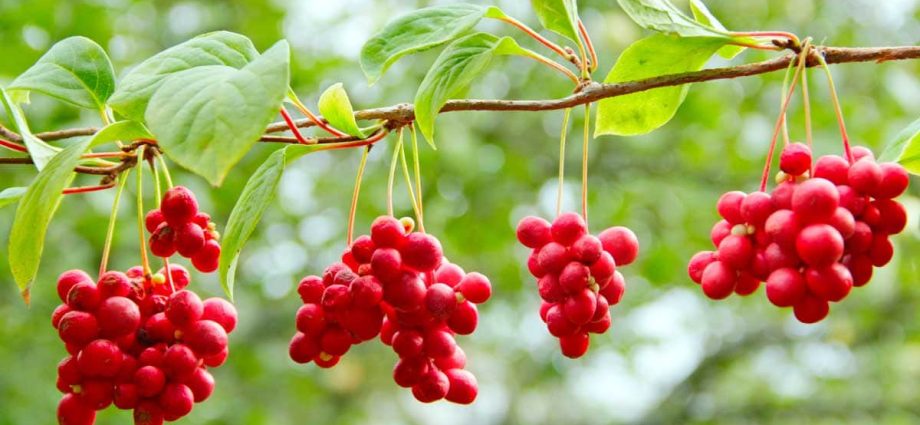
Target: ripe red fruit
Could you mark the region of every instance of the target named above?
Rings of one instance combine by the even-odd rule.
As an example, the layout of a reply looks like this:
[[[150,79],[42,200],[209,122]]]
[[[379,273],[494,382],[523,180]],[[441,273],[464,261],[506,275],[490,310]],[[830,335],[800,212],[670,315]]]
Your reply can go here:
[[[578,332],[571,335],[562,337],[559,340],[562,353],[567,357],[572,358],[578,358],[584,355],[587,351],[589,347],[590,341],[588,334],[585,332]]]
[[[571,294],[565,301],[563,305],[563,312],[566,318],[575,325],[583,325],[589,322],[594,315],[597,304],[596,294],[588,288],[583,288],[581,291]]]
[[[318,342],[311,337],[299,332],[297,332],[293,337],[289,345],[289,355],[293,361],[301,364],[310,362],[310,361],[321,352]]]
[[[417,357],[403,358],[398,361],[394,367],[393,374],[393,378],[396,384],[402,387],[407,388],[411,387],[420,382],[424,374],[428,372],[429,368],[429,364],[427,360],[420,356]]]
[[[415,232],[408,235],[404,244],[400,251],[404,265],[421,272],[434,271],[440,264],[443,254],[440,243],[436,238],[424,233]]]
[[[191,412],[194,401],[194,396],[190,388],[185,385],[176,383],[171,383],[166,385],[158,400],[160,406],[167,417],[181,417],[186,415]]]
[[[102,334],[107,337],[117,337],[133,332],[139,327],[141,319],[141,314],[137,304],[127,298],[119,296],[109,298],[102,302],[96,313],[97,318]]]
[[[96,317],[89,313],[78,311],[70,311],[61,318],[58,329],[60,337],[65,343],[77,346],[83,346],[96,338],[100,331]]]
[[[65,394],[59,403],[57,410],[58,423],[61,425],[92,425],[95,421],[96,412],[92,408],[85,405],[81,402],[78,395],[74,394]]]
[[[425,296],[425,304],[429,312],[435,317],[439,319],[446,319],[452,314],[457,304],[457,298],[454,289],[447,285],[442,283],[436,283],[428,287]]]
[[[93,311],[98,307],[101,301],[101,297],[98,289],[94,282],[89,281],[87,282],[80,282],[73,285],[67,295],[67,303],[73,310],[88,311]]]
[[[796,188],[792,200],[792,209],[797,217],[809,222],[824,220],[832,216],[839,205],[839,194],[834,184],[827,180],[819,178],[813,178],[807,180]]]
[[[809,265],[815,267],[820,267],[829,265],[837,261],[842,257],[844,248],[844,242],[842,237],[838,231],[830,225],[824,224],[813,224],[803,229],[799,234],[796,241],[796,251],[800,258]]]
[[[424,338],[424,350],[426,355],[433,358],[450,356],[453,352],[457,345],[454,339],[449,332],[442,330],[432,330],[425,333]]]
[[[409,311],[416,309],[424,300],[426,292],[425,285],[417,275],[410,273],[404,273],[400,279],[389,283],[385,283],[384,288],[384,300],[398,310]]]
[[[166,381],[166,375],[162,370],[154,366],[144,366],[136,370],[134,375],[133,382],[137,387],[138,393],[143,397],[153,397],[159,394],[164,388]]]
[[[173,227],[175,233],[174,240],[176,248],[180,255],[187,257],[192,257],[204,246],[205,240],[205,235],[200,226],[192,222],[189,222],[184,224]]]
[[[836,185],[847,185],[849,165],[845,158],[835,155],[827,155],[819,158],[815,164],[813,177],[823,178],[832,182]]]
[[[876,267],[881,267],[889,263],[893,257],[894,249],[892,244],[887,236],[883,234],[877,234],[873,236],[872,244],[869,253],[872,263]]]
[[[471,302],[477,304],[485,303],[490,297],[492,292],[491,284],[486,276],[477,272],[471,272],[464,277],[459,284],[458,288],[465,298]]]
[[[738,191],[732,191],[723,194],[717,202],[717,210],[720,216],[732,224],[738,224],[744,222],[743,216],[741,212],[741,205],[746,196],[745,193]]]
[[[570,335],[577,330],[577,326],[569,321],[565,316],[562,305],[558,304],[555,304],[547,310],[546,319],[547,328],[552,336],[560,337]]]
[[[61,301],[66,303],[68,300],[68,294],[72,287],[78,283],[84,282],[93,283],[92,279],[86,272],[76,269],[63,272],[58,278],[57,285],[57,291]]]
[[[467,335],[472,333],[478,325],[478,312],[476,306],[470,302],[466,301],[458,304],[453,313],[447,320],[447,324],[450,329],[460,335]]]
[[[468,371],[458,368],[454,369],[449,369],[445,371],[447,377],[449,382],[449,389],[445,397],[446,400],[460,404],[471,404],[477,396],[478,392],[478,384],[474,375]]]
[[[162,363],[162,370],[168,377],[174,380],[183,378],[191,374],[198,366],[199,361],[192,349],[185,345],[181,344],[176,344],[169,347],[164,353]]]
[[[757,226],[762,226],[766,220],[774,210],[773,200],[771,196],[764,192],[752,192],[745,197],[741,204],[741,215],[745,223],[751,224]]]
[[[616,270],[616,266],[613,257],[610,253],[603,251],[600,257],[597,261],[590,265],[590,273],[600,285],[604,287],[603,282],[607,282],[613,275]]]
[[[317,335],[325,328],[326,324],[324,312],[322,308],[317,304],[311,304],[305,304],[298,309],[295,321],[297,330],[309,335]]]
[[[718,259],[734,270],[746,269],[750,264],[754,256],[754,247],[750,239],[746,236],[730,235],[721,241],[718,247]]]
[[[167,191],[162,198],[160,209],[166,222],[173,226],[179,226],[192,221],[198,212],[198,203],[193,193],[188,189],[182,186],[175,186]]]
[[[371,226],[371,238],[375,245],[379,247],[399,248],[405,239],[405,230],[402,224],[396,218],[388,216],[381,216],[374,220]]]
[[[175,239],[176,235],[173,229],[166,222],[160,224],[151,235],[149,239],[149,244],[152,254],[159,257],[171,257],[177,250]]]
[[[801,322],[808,324],[815,323],[825,318],[829,312],[829,307],[828,302],[812,295],[806,295],[802,300],[795,304],[793,308],[795,317]]]
[[[80,352],[77,358],[77,363],[81,374],[88,377],[103,377],[110,378],[118,374],[123,358],[123,354],[116,344],[111,341],[103,339],[99,339],[91,342],[84,347]]]
[[[161,209],[155,209],[148,212],[145,217],[145,227],[149,233],[153,233],[157,228],[161,224],[165,222],[165,218],[162,213]]]
[[[616,271],[613,276],[608,285],[600,289],[599,294],[603,296],[608,301],[610,305],[618,304],[621,300],[625,292],[625,279],[619,271]]]
[[[183,341],[187,345],[197,354],[201,356],[209,356],[217,354],[227,347],[228,339],[226,331],[216,322],[209,320],[200,320],[190,325],[184,332]]]
[[[615,226],[605,230],[598,235],[603,247],[604,251],[609,252],[614,259],[617,266],[624,266],[632,263],[637,258],[639,250],[639,243],[637,237],[630,229],[620,226]]]
[[[446,375],[441,371],[434,367],[430,367],[427,372],[423,375],[418,383],[412,387],[412,393],[418,401],[425,403],[433,402],[444,398],[448,392],[449,388],[449,381]]]
[[[807,269],[805,274],[806,282],[811,293],[827,301],[835,302],[840,301],[848,295],[853,286],[853,278],[849,270],[843,265],[839,263],[835,263],[830,266],[821,268],[811,268]]]
[[[117,296],[120,297],[126,297],[132,292],[133,286],[131,283],[129,278],[124,273],[117,271],[107,271],[101,275],[97,283],[97,287],[101,297],[106,298]]]
[[[364,308],[376,306],[382,301],[383,295],[383,287],[378,278],[372,275],[366,275],[358,278],[351,284],[349,289],[351,294],[352,301],[354,306],[360,308]]]
[[[452,287],[454,287],[459,284],[462,279],[466,274],[462,268],[455,264],[449,263],[444,260],[435,275],[436,282],[444,283]]]
[[[215,381],[212,375],[203,368],[197,368],[191,376],[185,380],[184,384],[189,387],[193,394],[195,403],[199,403],[205,401],[213,393],[215,386]]]
[[[214,297],[203,300],[203,312],[201,316],[201,320],[211,320],[216,322],[222,326],[228,334],[234,330],[237,324],[238,317],[237,312],[233,304],[226,300],[221,298]]]
[[[708,265],[717,260],[718,258],[714,252],[710,251],[702,251],[694,255],[689,262],[688,267],[688,273],[692,281],[696,282],[698,284],[702,282],[702,276],[705,269]]]
[[[573,243],[570,249],[574,259],[583,263],[588,264],[593,263],[599,259],[603,251],[603,247],[600,239],[590,234],[586,234]]]
[[[873,196],[879,199],[892,199],[897,197],[904,193],[909,184],[909,176],[906,170],[900,165],[896,163],[881,163],[879,166],[881,173],[881,179]]]
[[[176,326],[181,327],[191,323],[200,319],[204,310],[203,304],[199,296],[190,290],[183,290],[175,293],[170,297],[165,311],[166,317]]]
[[[723,299],[727,297],[733,292],[737,278],[737,273],[726,264],[720,261],[714,261],[705,268],[702,276],[701,283],[704,294],[708,297],[714,300]]]
[[[540,217],[530,216],[526,216],[519,221],[516,230],[516,236],[520,243],[527,247],[537,249],[548,243],[552,240],[551,227],[550,223]]]
[[[322,279],[317,276],[307,276],[301,280],[298,286],[298,293],[301,299],[305,303],[320,303],[325,289]]]
[[[424,338],[420,332],[408,329],[395,333],[392,340],[392,346],[395,353],[401,358],[414,357],[422,354],[424,343]]]
[[[561,289],[567,293],[576,293],[586,288],[589,283],[590,271],[588,267],[578,262],[574,261],[565,266],[565,267],[559,275],[558,282]],[[542,277],[541,282],[545,280],[549,275]]]
[[[775,305],[779,307],[790,307],[800,302],[807,294],[807,288],[805,280],[797,270],[790,268],[782,268],[772,272],[768,278],[766,284],[766,292],[768,300]]]
[[[211,239],[206,241],[202,248],[193,256],[191,258],[192,263],[195,268],[204,273],[210,273],[218,269],[221,250],[219,243],[215,240]]]
[[[52,326],[56,329],[58,329],[62,317],[66,314],[73,310],[65,304],[60,304],[62,305],[58,305],[52,313]]]
[[[851,187],[861,194],[871,194],[875,193],[881,182],[882,178],[882,171],[879,165],[872,159],[865,158],[857,161],[850,166],[848,173],[848,182]]]
[[[374,274],[380,279],[385,282],[389,280],[396,280],[401,278],[402,272],[402,255],[395,249],[389,248],[377,249],[372,256],[371,263],[371,267]]]
[[[165,313],[161,312],[151,315],[144,324],[144,332],[151,341],[164,342],[173,342],[175,331],[175,327],[170,320],[166,317]]]
[[[113,403],[118,409],[129,410],[135,408],[140,400],[140,395],[136,385],[132,383],[122,383],[115,386],[113,396]]]
[[[567,246],[572,244],[587,233],[587,226],[583,218],[578,214],[571,212],[560,214],[553,222],[550,228],[552,237],[555,242]]]
[[[710,232],[710,238],[714,246],[718,246],[724,238],[731,234],[732,226],[728,221],[724,220],[719,220],[712,228]]]
[[[812,158],[810,147],[801,143],[793,143],[786,146],[781,153],[780,162],[780,169],[786,173],[795,176],[801,175],[810,170]]]
[[[902,232],[905,228],[907,224],[907,212],[903,205],[896,201],[888,199],[881,199],[873,202],[873,204],[879,212],[880,216],[879,224],[875,227],[884,234],[896,234]]]
[[[164,421],[163,411],[155,401],[149,400],[144,400],[139,402],[133,413],[134,425],[163,425]]]
[[[558,273],[569,261],[568,255],[566,247],[556,242],[550,242],[542,247],[539,251],[537,259],[540,267],[548,273]]]

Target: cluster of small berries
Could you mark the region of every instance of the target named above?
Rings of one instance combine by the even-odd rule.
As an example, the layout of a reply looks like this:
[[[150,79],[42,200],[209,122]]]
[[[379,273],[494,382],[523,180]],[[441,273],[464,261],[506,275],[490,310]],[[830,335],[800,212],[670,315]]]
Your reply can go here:
[[[561,350],[564,355],[571,358],[579,358],[587,352],[590,342],[589,333],[602,334],[611,327],[610,307],[620,302],[625,290],[625,279],[615,267],[628,265],[636,259],[639,249],[638,240],[632,231],[624,227],[610,227],[596,236],[589,234],[585,220],[577,213],[565,213],[558,216],[551,224],[542,218],[531,216],[524,217],[518,224],[516,234],[520,243],[533,250],[528,260],[528,268],[537,281],[538,290],[543,302],[540,309],[540,315],[551,334],[559,339]]]
[[[70,355],[59,363],[57,386],[64,395],[58,406],[58,422],[63,425],[92,425],[97,412],[113,404],[119,409],[134,410],[135,423],[139,425],[156,425],[181,418],[191,411],[194,403],[203,402],[213,392],[215,381],[207,369],[220,366],[228,356],[228,334],[236,327],[237,313],[232,304],[220,298],[212,298],[202,301],[193,291],[184,289],[190,282],[189,272],[181,266],[173,265],[168,280],[163,271],[147,277],[139,266],[125,272],[111,271],[103,273],[97,283],[82,270],[69,270],[60,275],[57,284],[58,293],[63,302],[52,314],[52,322]]]
[[[149,246],[153,254],[160,257],[167,258],[177,253],[186,258],[190,259],[195,268],[204,273],[209,273],[217,270],[221,250],[215,225],[208,214],[199,211],[196,198],[190,190],[182,186],[177,186],[168,190],[163,196],[160,208],[148,212],[145,219],[145,226],[150,233]]]
[[[412,231],[414,224],[410,219],[399,220],[383,215],[372,223],[370,234],[358,237],[344,253],[340,262],[327,267],[322,276],[307,276],[299,283],[298,292],[303,303],[296,315],[297,332],[290,343],[290,357],[298,363],[314,362],[321,367],[333,367],[352,345],[380,336],[384,343],[391,346],[400,358],[392,374],[397,385],[408,388],[419,401],[432,402],[442,399],[466,405],[474,400],[478,391],[476,378],[464,369],[466,356],[454,339],[455,334],[466,335],[473,332],[478,322],[478,313],[474,304],[485,302],[491,295],[491,283],[480,273],[467,273],[444,258],[440,242],[433,235]]]
[[[704,294],[713,299],[727,298],[732,292],[742,295],[752,294],[765,280],[767,300],[779,307],[792,307],[796,318],[803,323],[815,323],[825,318],[829,312],[829,303],[842,301],[854,286],[863,286],[870,280],[874,267],[885,266],[893,257],[893,247],[888,237],[905,229],[907,216],[904,207],[894,199],[907,189],[909,178],[904,168],[896,163],[877,163],[871,151],[863,147],[852,148],[853,163],[837,155],[822,156],[812,165],[812,153],[806,145],[795,143],[785,147],[781,155],[777,185],[772,192],[728,192],[719,199],[717,209],[722,219],[712,228],[711,237],[717,250],[697,253],[690,261],[688,271],[692,280],[701,284]]]

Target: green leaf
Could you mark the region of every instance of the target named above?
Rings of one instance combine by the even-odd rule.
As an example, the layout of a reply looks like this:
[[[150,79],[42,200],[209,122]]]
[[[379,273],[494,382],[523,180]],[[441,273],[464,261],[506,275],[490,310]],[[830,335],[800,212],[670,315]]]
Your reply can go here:
[[[23,196],[27,189],[26,187],[10,187],[0,191],[0,207],[2,207],[18,202]]]
[[[690,7],[696,21],[702,24],[724,32],[728,31],[724,25],[713,15],[701,0],[690,0]],[[725,59],[729,59],[733,58],[745,50],[745,46],[727,45],[718,50],[718,54]],[[735,40],[744,40],[753,43],[757,41],[742,37],[735,37]]]
[[[92,137],[90,148],[103,144],[116,141],[133,141],[139,139],[153,139],[154,137],[150,131],[142,124],[136,121],[130,120],[124,120],[110,124],[99,131]]]
[[[38,138],[31,132],[22,110],[10,97],[6,91],[0,88],[0,100],[3,104],[7,114],[11,119],[15,125],[15,129],[20,134],[27,149],[33,160],[35,166],[39,171],[43,170],[46,165],[61,149],[50,145]]]
[[[419,87],[415,99],[415,117],[421,131],[431,146],[434,147],[434,118],[448,100],[462,95],[474,79],[485,70],[495,55],[513,55],[532,56],[536,54],[522,47],[509,37],[500,38],[486,33],[474,33],[457,40],[446,47],[429,70]]]
[[[545,28],[562,36],[572,41],[581,46],[582,42],[578,34],[578,23],[579,19],[578,14],[577,4],[575,0],[531,0],[531,4],[541,23]]]
[[[231,32],[219,31],[201,35],[166,50],[146,60],[133,69],[120,81],[119,86],[109,101],[109,105],[116,111],[125,117],[138,121],[143,121],[149,100],[167,78],[175,74],[195,67],[211,65],[222,65],[238,69],[242,68],[260,55],[247,37]]]
[[[31,286],[37,273],[48,226],[62,198],[62,192],[74,178],[74,167],[78,164],[80,157],[88,148],[91,141],[87,140],[70,146],[54,157],[38,175],[25,192],[14,216],[8,247],[10,269],[25,301],[29,303]]]
[[[677,35],[684,37],[709,37],[732,38],[725,30],[719,30],[709,25],[693,20],[681,11],[667,0],[617,0],[621,7],[638,25],[644,28],[668,34]]]
[[[491,8],[470,4],[459,3],[441,6],[429,7],[413,11],[390,22],[383,29],[364,44],[360,57],[360,65],[370,84],[374,84],[392,64],[404,56],[430,49],[457,39],[476,25]]]
[[[204,177],[214,185],[219,185],[229,171],[259,139],[266,127],[277,113],[288,88],[290,51],[286,41],[281,41],[242,69],[221,65],[199,66],[174,74],[165,80],[150,100],[146,114],[146,120],[164,152],[172,159],[184,167]]]
[[[318,103],[319,110],[323,117],[334,127],[350,135],[361,138],[366,137],[355,120],[353,107],[347,94],[343,87],[342,83],[336,83],[326,89],[320,97]]]
[[[291,145],[274,152],[255,172],[250,178],[239,196],[238,200],[229,217],[221,239],[222,247],[219,264],[219,273],[222,285],[228,297],[232,300],[235,280],[235,272],[239,256],[243,246],[252,234],[275,195],[284,170],[288,163],[304,155],[324,149],[321,145]]]
[[[630,46],[623,52],[606,78],[604,83],[616,83],[638,80],[663,75],[700,70],[712,55],[726,43],[725,39],[702,37],[682,38],[658,34],[639,40]],[[689,88],[689,84],[678,86],[664,87],[598,101],[597,120],[595,135],[637,135],[647,133],[665,124],[672,118],[683,101]]]
[[[886,148],[880,156],[880,161],[894,161],[899,163],[904,166],[907,170],[913,174],[920,175],[920,119],[917,119],[897,135],[893,140],[889,142]]]
[[[57,43],[32,66],[10,84],[7,90],[14,91],[36,91],[80,107],[92,109],[103,110],[106,102],[116,88],[113,67],[104,49],[90,39],[80,36],[67,38]]]

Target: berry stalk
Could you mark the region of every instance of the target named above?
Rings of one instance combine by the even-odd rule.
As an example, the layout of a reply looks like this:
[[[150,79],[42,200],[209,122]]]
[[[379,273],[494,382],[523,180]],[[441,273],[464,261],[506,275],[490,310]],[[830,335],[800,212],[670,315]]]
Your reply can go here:
[[[360,191],[361,183],[367,160],[368,155],[370,150],[370,146],[366,146],[361,157],[356,176],[351,203],[349,214],[347,237],[347,245],[351,245],[353,241],[354,226],[357,204]]]
[[[305,139],[302,135],[288,112],[285,107],[281,105],[280,112],[285,122],[288,126],[292,133],[300,144],[311,144],[311,142]]]
[[[137,225],[141,259],[144,276],[150,276],[151,272],[146,247],[146,239],[144,235],[144,225],[145,221],[143,203],[143,174],[139,164],[137,169],[136,186],[136,198],[137,220]],[[146,146],[141,145],[138,150],[138,157],[142,159]]]
[[[18,152],[27,153],[28,151],[26,147],[17,143],[11,141],[0,139],[0,146]]]
[[[393,190],[396,170],[402,142],[402,127],[398,131],[398,136],[395,142],[389,171],[387,189],[387,212],[390,217],[394,216],[393,197]]]
[[[400,141],[400,158],[401,166],[406,183],[408,192],[410,197],[413,209],[419,226],[419,230],[424,234],[424,224],[421,217],[419,204],[413,188],[413,183],[409,172],[408,165],[405,154],[405,145]]]
[[[164,177],[167,183],[167,187],[171,189],[173,186],[173,184],[169,170],[165,160],[159,152],[156,152],[156,157],[162,169]]]
[[[115,182],[108,183],[99,185],[87,186],[73,187],[62,190],[62,194],[66,195],[86,193],[100,191],[115,187]]]
[[[805,69],[802,74],[802,89],[803,103],[805,127],[806,138],[806,142],[809,148],[813,150],[812,124],[811,119],[811,109],[807,75],[809,70]]]
[[[785,104],[787,98],[786,93],[789,87],[789,80],[794,69],[796,64],[795,61],[790,61],[789,65],[786,70],[783,81],[782,85],[781,100],[781,109],[783,104]],[[785,112],[781,115],[783,122],[783,136],[784,146],[788,145],[790,141],[787,118]]]
[[[851,148],[840,104],[833,79],[832,74],[823,54],[820,53],[816,55],[824,71],[828,81],[829,89],[842,139],[847,160],[851,164],[855,161]]]
[[[341,137],[348,136],[345,133],[331,126],[322,119],[317,116],[305,106],[293,92],[294,91],[289,91],[288,97],[297,108],[309,119],[316,125],[334,136]],[[292,126],[296,128],[296,125]]]
[[[127,181],[127,177],[128,173],[127,172],[119,176],[115,197],[113,202],[108,224],[106,234],[99,271],[100,276],[106,272],[108,263],[115,226],[117,219],[117,214],[121,196]]]
[[[597,54],[595,50],[589,34],[582,20],[579,19],[578,26],[579,32],[582,38],[589,53],[590,57],[590,63],[589,68],[590,72],[594,72],[598,67],[598,58]]]
[[[571,111],[571,108],[565,108],[563,115],[563,119],[559,145],[558,185],[557,194],[556,216],[560,215],[562,212],[562,202],[564,194],[564,178],[565,156],[565,147],[567,135],[568,124]]]
[[[413,154],[414,170],[415,176],[416,190],[418,202],[420,228],[423,229],[424,213],[424,208],[423,195],[421,183],[421,178],[419,154],[417,136],[414,125],[410,124]]]
[[[585,112],[583,134],[582,176],[582,215],[585,221],[588,222],[588,153],[590,137],[590,116],[591,104],[585,104]]]

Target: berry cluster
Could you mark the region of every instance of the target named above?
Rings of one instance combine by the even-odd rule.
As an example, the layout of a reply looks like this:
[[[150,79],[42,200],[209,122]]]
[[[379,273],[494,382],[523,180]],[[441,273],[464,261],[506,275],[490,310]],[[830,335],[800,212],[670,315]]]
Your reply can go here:
[[[184,289],[190,282],[189,272],[181,266],[170,266],[170,279],[165,278],[163,270],[147,278],[139,266],[125,272],[112,271],[104,272],[96,283],[82,270],[70,270],[60,275],[57,284],[58,293],[63,302],[53,313],[52,322],[70,355],[59,363],[57,387],[64,395],[58,406],[58,420],[61,425],[89,425],[95,422],[95,413],[113,404],[120,409],[133,409],[136,425],[155,425],[179,419],[190,412],[194,403],[203,402],[213,392],[215,381],[207,369],[222,365],[228,356],[228,334],[236,327],[237,313],[232,304],[220,298],[201,299],[192,291]]]
[[[697,253],[690,261],[688,268],[690,278],[701,285],[705,294],[712,299],[722,299],[734,292],[741,295],[753,293],[765,280],[767,300],[779,307],[792,307],[796,318],[803,323],[815,323],[825,318],[829,312],[829,302],[839,302],[848,295],[853,286],[863,286],[870,280],[874,267],[885,266],[893,257],[893,247],[888,236],[901,232],[906,226],[906,210],[894,199],[906,190],[910,179],[903,167],[894,163],[877,163],[869,149],[861,147],[852,148],[853,163],[837,155],[822,156],[812,165],[812,154],[807,146],[795,142],[782,151],[776,188],[770,194],[763,192],[728,192],[720,198],[717,208],[722,220],[713,227],[711,237],[718,251]]]
[[[344,253],[341,262],[330,265],[321,276],[307,276],[299,284],[298,291],[303,303],[296,315],[297,332],[290,343],[290,357],[298,363],[314,362],[324,368],[334,366],[352,345],[380,336],[384,343],[391,346],[400,358],[393,371],[394,382],[403,387],[410,388],[416,399],[423,402],[433,402],[442,399],[461,404],[473,403],[478,391],[476,378],[464,368],[467,358],[454,339],[454,334],[467,335],[474,331],[478,322],[478,312],[474,304],[483,303],[491,296],[491,283],[480,273],[467,273],[444,258],[440,242],[432,235],[412,231],[413,224],[410,219],[399,220],[383,215],[372,223],[370,235],[359,236]]]
[[[218,241],[219,235],[209,215],[199,211],[196,198],[190,190],[182,186],[177,186],[168,190],[163,196],[160,208],[152,210],[146,215],[145,226],[150,233],[149,246],[154,255],[167,258],[177,253],[186,258],[190,259],[195,268],[204,273],[214,272],[217,268],[221,249]]]
[[[590,344],[589,333],[601,334],[607,331],[611,324],[609,307],[620,302],[625,290],[625,281],[623,276],[615,267],[631,264],[638,255],[639,247],[638,240],[632,231],[624,227],[610,227],[596,236],[589,234],[584,219],[576,213],[565,213],[558,216],[551,224],[542,218],[531,216],[524,217],[519,223],[516,231],[518,240],[527,247],[533,249],[528,261],[528,268],[537,281],[538,290],[543,302],[540,309],[540,315],[552,335],[559,338],[562,353],[569,358],[578,358],[586,353]]]

